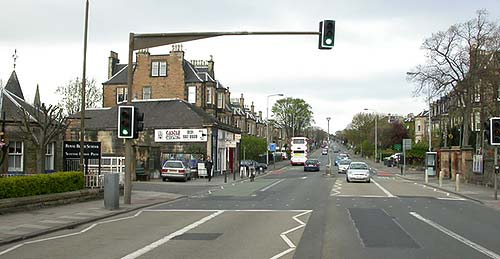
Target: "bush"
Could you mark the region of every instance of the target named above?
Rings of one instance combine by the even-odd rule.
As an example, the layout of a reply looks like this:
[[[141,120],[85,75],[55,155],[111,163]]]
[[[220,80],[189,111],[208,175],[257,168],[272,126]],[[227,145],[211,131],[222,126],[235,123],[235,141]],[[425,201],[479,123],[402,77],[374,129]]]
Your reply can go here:
[[[30,176],[19,176],[0,178],[0,199],[21,197],[38,195],[74,191],[83,189],[85,185],[84,176],[82,172],[57,172],[59,173],[47,174],[42,174]]]

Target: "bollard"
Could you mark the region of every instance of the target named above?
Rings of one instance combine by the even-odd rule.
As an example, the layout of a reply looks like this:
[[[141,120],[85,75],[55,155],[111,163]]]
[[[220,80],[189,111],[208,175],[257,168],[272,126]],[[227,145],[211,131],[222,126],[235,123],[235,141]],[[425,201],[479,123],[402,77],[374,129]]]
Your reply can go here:
[[[460,177],[460,173],[456,173],[456,182],[455,191],[458,192],[459,192],[459,187]]]
[[[119,208],[119,174],[117,173],[109,173],[104,175],[104,206],[105,208],[110,210],[114,210]]]
[[[441,170],[440,169],[439,176],[439,187],[442,187],[442,183],[443,177],[444,172]]]
[[[425,182],[427,185],[428,181],[428,168],[426,168],[425,171]]]

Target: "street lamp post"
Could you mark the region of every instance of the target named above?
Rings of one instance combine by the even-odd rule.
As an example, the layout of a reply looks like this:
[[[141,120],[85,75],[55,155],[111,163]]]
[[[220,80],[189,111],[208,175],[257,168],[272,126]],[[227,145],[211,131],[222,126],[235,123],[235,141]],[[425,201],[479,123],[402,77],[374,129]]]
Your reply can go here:
[[[327,117],[326,120],[327,118],[327,124],[328,122],[327,127],[327,135],[328,133],[327,142],[328,142],[327,144],[329,147],[330,142],[328,141],[330,141],[329,136],[330,138],[329,129],[329,123],[331,119],[331,117]]]
[[[374,154],[375,162],[377,162],[378,152],[378,120],[378,115],[376,111],[372,110],[375,114],[375,141],[375,149]],[[363,109],[367,111],[371,109],[369,109],[365,108],[366,109]]]
[[[269,146],[270,142],[269,135],[269,98],[275,96],[284,96],[284,95],[280,93],[281,94],[275,94],[269,95],[267,96],[266,113],[266,141],[267,145],[266,150],[266,164],[269,165]]]

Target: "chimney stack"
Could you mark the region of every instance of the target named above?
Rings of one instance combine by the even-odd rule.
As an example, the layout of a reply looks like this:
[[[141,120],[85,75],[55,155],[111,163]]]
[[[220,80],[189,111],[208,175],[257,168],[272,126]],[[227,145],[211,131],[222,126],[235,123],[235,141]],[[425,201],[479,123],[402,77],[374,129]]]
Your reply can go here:
[[[244,99],[243,94],[242,92],[240,99],[240,106],[244,109],[245,108],[244,103]]]
[[[251,112],[254,116],[255,114],[254,107],[254,103],[252,100],[251,108]]]
[[[115,67],[119,62],[118,55],[116,52],[112,51],[110,51],[110,55],[108,59],[108,79],[112,77],[117,71],[115,71]]]

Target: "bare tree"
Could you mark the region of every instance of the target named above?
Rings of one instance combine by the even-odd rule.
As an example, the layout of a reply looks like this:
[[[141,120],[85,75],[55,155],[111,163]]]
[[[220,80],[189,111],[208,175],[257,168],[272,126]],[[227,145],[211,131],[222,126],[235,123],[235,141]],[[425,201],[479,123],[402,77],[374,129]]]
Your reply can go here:
[[[52,105],[46,107],[43,103],[41,106],[32,106],[19,109],[19,112],[21,120],[21,124],[19,127],[23,138],[31,143],[35,149],[37,154],[36,165],[37,174],[45,171],[45,157],[47,145],[59,138],[65,132],[67,125],[65,117],[62,108]]]
[[[82,82],[78,77],[74,80],[71,80],[64,85],[57,88],[56,93],[62,96],[58,106],[63,107],[65,113],[69,115],[74,113],[80,112],[81,108],[81,92]],[[86,94],[86,108],[92,108],[99,107],[102,102],[102,91],[96,87],[95,79],[86,80],[86,88],[85,86]]]
[[[498,34],[498,24],[489,20],[486,10],[479,10],[476,17],[466,22],[453,25],[448,30],[436,33],[424,41],[422,47],[426,52],[426,63],[415,67],[412,71],[408,73],[408,80],[417,83],[415,90],[415,95],[438,95],[443,93],[447,94],[452,92],[457,101],[457,108],[463,116],[463,145],[469,145],[469,137],[473,97],[477,90],[478,85],[480,81],[480,72],[486,65],[485,52],[498,51],[498,46],[494,44],[497,40]]]

